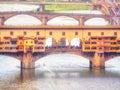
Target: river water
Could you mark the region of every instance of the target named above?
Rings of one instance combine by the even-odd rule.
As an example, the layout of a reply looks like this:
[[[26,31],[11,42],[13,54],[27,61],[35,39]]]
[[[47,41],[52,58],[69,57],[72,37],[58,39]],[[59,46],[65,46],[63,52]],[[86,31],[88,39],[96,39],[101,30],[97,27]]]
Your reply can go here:
[[[98,69],[90,70],[89,67],[88,60],[82,57],[76,55],[68,54],[53,54],[40,59],[41,60],[36,61],[36,68],[34,69],[24,70],[26,69],[21,70],[20,67],[20,61],[16,59],[6,56],[1,55],[0,58],[0,90],[119,90],[120,88],[120,57],[115,58],[106,63],[106,69],[102,70]],[[115,63],[114,62],[118,63],[118,67]]]
[[[86,59],[82,57],[76,55],[66,54],[53,54],[40,59],[41,60],[36,61],[36,67],[35,69],[31,69],[25,70],[26,69],[21,70],[20,67],[20,61],[14,58],[7,56],[0,55],[0,90],[119,90],[120,88],[120,57],[117,57],[106,62],[106,67],[104,70],[96,69],[90,70],[89,67],[89,60]],[[7,6],[8,11],[9,9],[15,11],[14,7],[13,6],[12,7],[8,7]],[[6,8],[5,4],[4,6],[0,5],[1,8],[4,8],[0,10],[3,10]],[[10,24],[12,23],[10,22],[9,22]],[[102,23],[100,22],[99,22],[100,24]]]

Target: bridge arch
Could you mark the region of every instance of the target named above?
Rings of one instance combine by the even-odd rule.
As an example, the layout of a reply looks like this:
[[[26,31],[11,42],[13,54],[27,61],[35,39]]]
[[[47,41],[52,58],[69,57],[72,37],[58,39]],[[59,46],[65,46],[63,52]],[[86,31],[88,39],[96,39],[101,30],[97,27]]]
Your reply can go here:
[[[15,56],[5,55],[0,55],[0,66],[2,70],[3,70],[3,71],[11,68],[12,66],[14,70],[14,67],[18,67],[19,66],[20,68],[20,60],[14,57]],[[4,68],[1,67],[6,67]]]
[[[105,20],[107,19],[102,18],[99,18],[95,17],[96,18],[87,19],[84,23],[84,25],[87,25],[85,26],[90,25],[109,25],[109,22]]]
[[[19,26],[25,26],[36,25],[40,25],[43,23],[40,21],[41,20],[36,17],[30,15],[24,14],[18,14],[20,15],[16,15],[8,18],[4,23],[4,25],[8,25]]]
[[[79,21],[76,19],[72,17],[66,16],[55,16],[57,17],[53,17],[48,20],[47,25],[79,25]]]
[[[106,61],[105,64],[106,69],[116,69],[114,68],[120,69],[120,62],[119,64],[120,60],[120,56],[117,56],[113,58]]]
[[[40,59],[35,62],[37,68],[37,65],[39,68],[39,65],[41,69],[41,67],[45,68],[43,67],[48,67],[53,68],[54,66],[54,69],[59,68],[70,68],[74,67],[81,68],[83,67],[84,68],[88,67],[89,69],[89,60],[81,56],[73,54],[66,54],[68,53],[64,54],[59,53],[55,54],[50,54]]]
[[[15,54],[0,54],[0,58],[1,57],[0,59],[8,59],[10,58],[16,60],[21,61],[21,60],[20,57],[21,59],[20,54],[18,58],[16,55],[17,54],[13,55]],[[7,57],[8,57],[8,58],[7,58]]]

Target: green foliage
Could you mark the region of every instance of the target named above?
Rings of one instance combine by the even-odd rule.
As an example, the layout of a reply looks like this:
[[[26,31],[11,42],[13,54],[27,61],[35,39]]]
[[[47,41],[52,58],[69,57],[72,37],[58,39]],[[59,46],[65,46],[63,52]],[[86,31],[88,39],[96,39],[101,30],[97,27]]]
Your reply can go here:
[[[87,10],[91,8],[89,6],[81,5],[46,5],[45,10],[48,11],[63,11],[76,10]]]

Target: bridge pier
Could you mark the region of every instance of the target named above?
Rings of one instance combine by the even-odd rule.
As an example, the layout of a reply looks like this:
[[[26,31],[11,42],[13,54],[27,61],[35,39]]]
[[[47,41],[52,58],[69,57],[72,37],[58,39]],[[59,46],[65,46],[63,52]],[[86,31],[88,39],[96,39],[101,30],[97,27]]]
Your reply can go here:
[[[42,25],[47,25],[47,17],[43,17],[42,20]]]
[[[105,68],[105,62],[104,53],[99,53],[95,52],[93,59],[92,65],[93,63],[92,68]]]
[[[4,21],[5,21],[4,17],[0,17],[0,25],[4,25]]]
[[[23,54],[23,59],[21,63],[21,68],[26,69],[31,69],[35,68],[35,62],[34,62],[32,57],[32,53],[28,52]]]
[[[84,17],[82,15],[79,20],[79,25],[82,26],[84,25]]]
[[[45,10],[45,5],[44,4],[40,4],[39,12],[44,12]]]

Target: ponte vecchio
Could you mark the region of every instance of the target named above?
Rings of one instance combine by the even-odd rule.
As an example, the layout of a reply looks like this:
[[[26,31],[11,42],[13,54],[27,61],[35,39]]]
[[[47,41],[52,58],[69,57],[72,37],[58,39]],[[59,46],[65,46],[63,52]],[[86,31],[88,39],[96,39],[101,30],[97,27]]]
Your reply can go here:
[[[112,25],[111,19],[110,15],[95,15],[83,14],[63,13],[54,13],[34,12],[1,12],[0,15],[0,54],[2,55],[6,55],[17,58],[21,61],[21,67],[24,68],[35,68],[35,61],[43,57],[52,53],[67,53],[76,54],[82,56],[86,58],[90,61],[90,67],[93,68],[104,68],[105,66],[105,62],[110,59],[120,55],[120,26],[118,25]],[[19,26],[5,25],[5,22],[11,18],[17,15],[21,15],[21,14],[33,16],[34,17],[41,21],[42,23],[41,25],[27,26]],[[79,25],[72,26],[68,25],[67,26],[51,25],[47,25],[47,22],[53,18],[57,17],[60,16],[65,16],[73,18],[79,22]],[[109,25],[103,26],[85,26],[84,23],[87,20],[94,17],[98,17],[103,18],[109,22]],[[79,45],[75,46],[74,46],[70,44],[71,42],[74,38],[78,38],[79,40]],[[53,39],[51,41],[52,45],[47,47],[46,42],[49,38]]]
[[[89,59],[92,64],[91,68],[92,67],[104,67],[105,63],[105,61],[116,56],[120,55],[120,34],[119,36],[120,30],[120,26],[93,26],[95,27],[91,26],[28,26],[30,27],[24,26],[0,26],[0,54],[7,55],[17,58],[24,64],[22,67],[27,68],[33,68],[34,66],[34,62],[40,58],[51,53],[70,53],[80,55],[84,57]],[[66,39],[68,39],[69,43],[70,43],[73,38],[79,38],[80,40],[80,45],[75,47],[76,46],[66,45]],[[52,46],[50,47],[45,46],[45,42],[48,38],[52,38]]]

